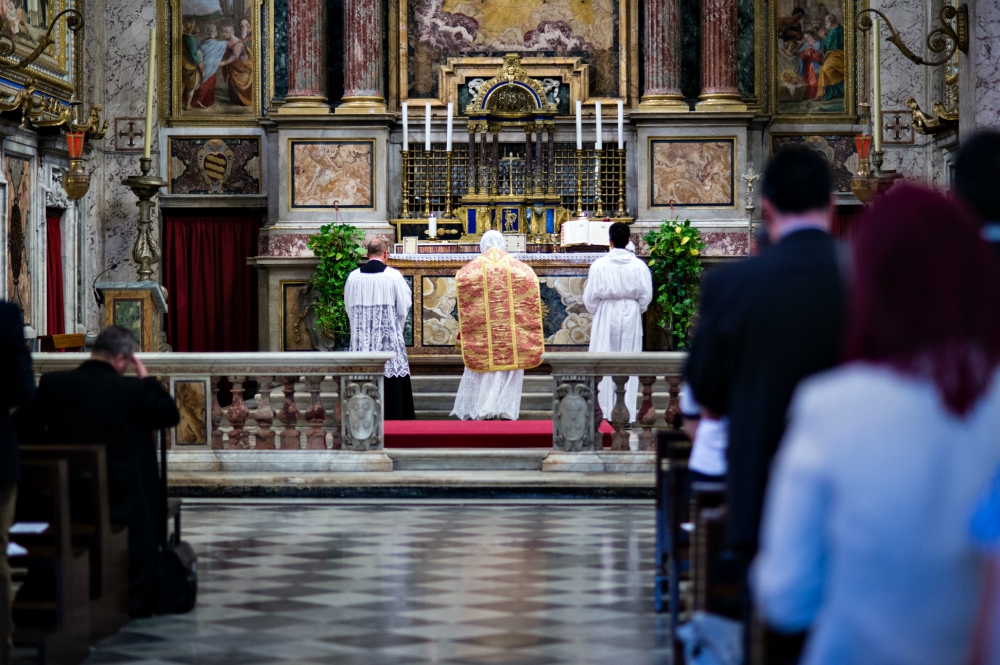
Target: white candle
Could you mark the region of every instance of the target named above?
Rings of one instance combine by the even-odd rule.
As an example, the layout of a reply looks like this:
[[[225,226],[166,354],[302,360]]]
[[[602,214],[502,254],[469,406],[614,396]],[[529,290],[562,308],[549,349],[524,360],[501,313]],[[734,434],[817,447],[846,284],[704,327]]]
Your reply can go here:
[[[596,134],[595,149],[599,150],[603,148],[602,131],[602,110],[600,101],[595,101]]]
[[[449,102],[447,106],[446,142],[446,152],[452,152],[453,115],[453,103]]]
[[[425,105],[425,150],[429,152],[431,149],[431,105],[429,101]]]
[[[156,41],[155,28],[150,28],[149,35],[149,51],[148,62],[147,85],[146,111],[143,156],[148,159],[151,155],[153,109],[154,79],[155,73]]]
[[[408,102],[402,102],[402,117],[403,139],[403,150],[408,151],[409,147],[408,124]]]
[[[874,149],[877,153],[882,151],[882,121],[880,63],[880,20],[876,17],[873,21],[872,36],[873,80],[873,90],[872,109]]]
[[[617,120],[618,124],[617,127],[618,149],[620,150],[624,148],[623,132],[623,100],[619,99],[617,102]]]
[[[428,220],[428,227],[429,235],[432,239],[437,237],[437,219],[434,213],[431,214]]]
[[[582,150],[582,102],[578,99],[576,102],[576,136],[577,150]]]

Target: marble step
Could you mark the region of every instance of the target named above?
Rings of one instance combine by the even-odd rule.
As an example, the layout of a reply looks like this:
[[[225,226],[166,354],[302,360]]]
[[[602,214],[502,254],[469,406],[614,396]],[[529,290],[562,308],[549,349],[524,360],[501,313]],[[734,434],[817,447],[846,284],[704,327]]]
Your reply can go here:
[[[486,471],[541,471],[543,459],[550,453],[549,449],[399,449],[386,448],[386,454],[393,460],[393,471],[430,471],[453,470]]]

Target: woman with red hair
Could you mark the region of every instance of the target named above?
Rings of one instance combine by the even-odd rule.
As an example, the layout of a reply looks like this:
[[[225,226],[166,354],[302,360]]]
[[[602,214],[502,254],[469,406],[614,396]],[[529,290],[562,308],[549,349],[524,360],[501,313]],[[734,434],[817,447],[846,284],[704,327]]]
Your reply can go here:
[[[970,213],[936,192],[902,184],[876,202],[863,220],[854,244],[846,363],[801,384],[789,413],[790,423],[772,470],[761,533],[762,546],[752,574],[757,606],[772,627],[790,632],[810,630],[801,663],[943,665],[963,663],[968,656],[980,568],[968,530],[969,514],[1000,462],[1000,391],[996,382],[1000,353],[1000,272]]]

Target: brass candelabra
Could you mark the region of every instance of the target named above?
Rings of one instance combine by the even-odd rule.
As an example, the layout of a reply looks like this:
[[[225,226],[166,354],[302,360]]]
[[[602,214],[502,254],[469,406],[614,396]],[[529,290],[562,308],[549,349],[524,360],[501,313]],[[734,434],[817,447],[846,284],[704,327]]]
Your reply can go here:
[[[616,150],[618,161],[619,182],[618,185],[618,198],[616,216],[622,218],[626,216],[625,205],[625,151],[623,147]]]
[[[595,193],[595,218],[600,219],[604,217],[603,201],[601,194],[601,149],[595,149],[595,167],[594,171]]]
[[[425,197],[424,204],[424,217],[428,218],[431,212],[430,205],[431,180],[430,179],[431,165],[430,161],[432,152],[425,149],[424,154]]]
[[[132,257],[137,267],[138,281],[152,281],[153,270],[152,266],[159,262],[160,258],[159,248],[153,233],[153,224],[152,215],[153,203],[152,199],[158,194],[160,189],[168,184],[156,175],[150,175],[151,159],[144,157],[140,159],[141,175],[133,175],[123,180],[122,184],[130,188],[138,199],[139,215],[137,237],[132,252]]]
[[[448,151],[446,154],[446,178],[445,201],[445,209],[443,218],[452,219],[452,152]]]
[[[576,216],[579,217],[582,215],[582,207],[583,203],[582,194],[582,150],[577,148],[576,153],[576,198]]]
[[[402,209],[400,215],[402,219],[410,219],[409,200],[410,195],[409,186],[409,175],[410,160],[409,151],[405,149],[402,152],[402,169],[403,173],[402,184]]]

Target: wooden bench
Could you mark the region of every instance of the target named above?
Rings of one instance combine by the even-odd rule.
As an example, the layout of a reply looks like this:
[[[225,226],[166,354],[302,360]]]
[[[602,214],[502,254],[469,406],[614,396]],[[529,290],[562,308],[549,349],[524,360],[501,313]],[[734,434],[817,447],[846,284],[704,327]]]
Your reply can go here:
[[[41,534],[18,534],[11,539],[28,550],[27,555],[12,557],[11,567],[27,568],[27,575],[14,600],[15,643],[31,645],[38,649],[40,663],[57,665],[79,663],[88,656],[90,634],[89,551],[82,547],[73,547],[69,502],[69,475],[66,460],[24,460],[22,465],[15,517],[15,522],[44,522],[50,526]]]
[[[70,516],[72,527],[72,546],[88,548],[90,555],[91,639],[95,642],[116,632],[129,621],[128,559],[128,528],[123,525],[110,524],[108,477],[105,449],[103,445],[72,444],[48,445],[25,445],[20,447],[21,458],[28,460],[50,460],[65,459],[68,465],[70,500]]]

